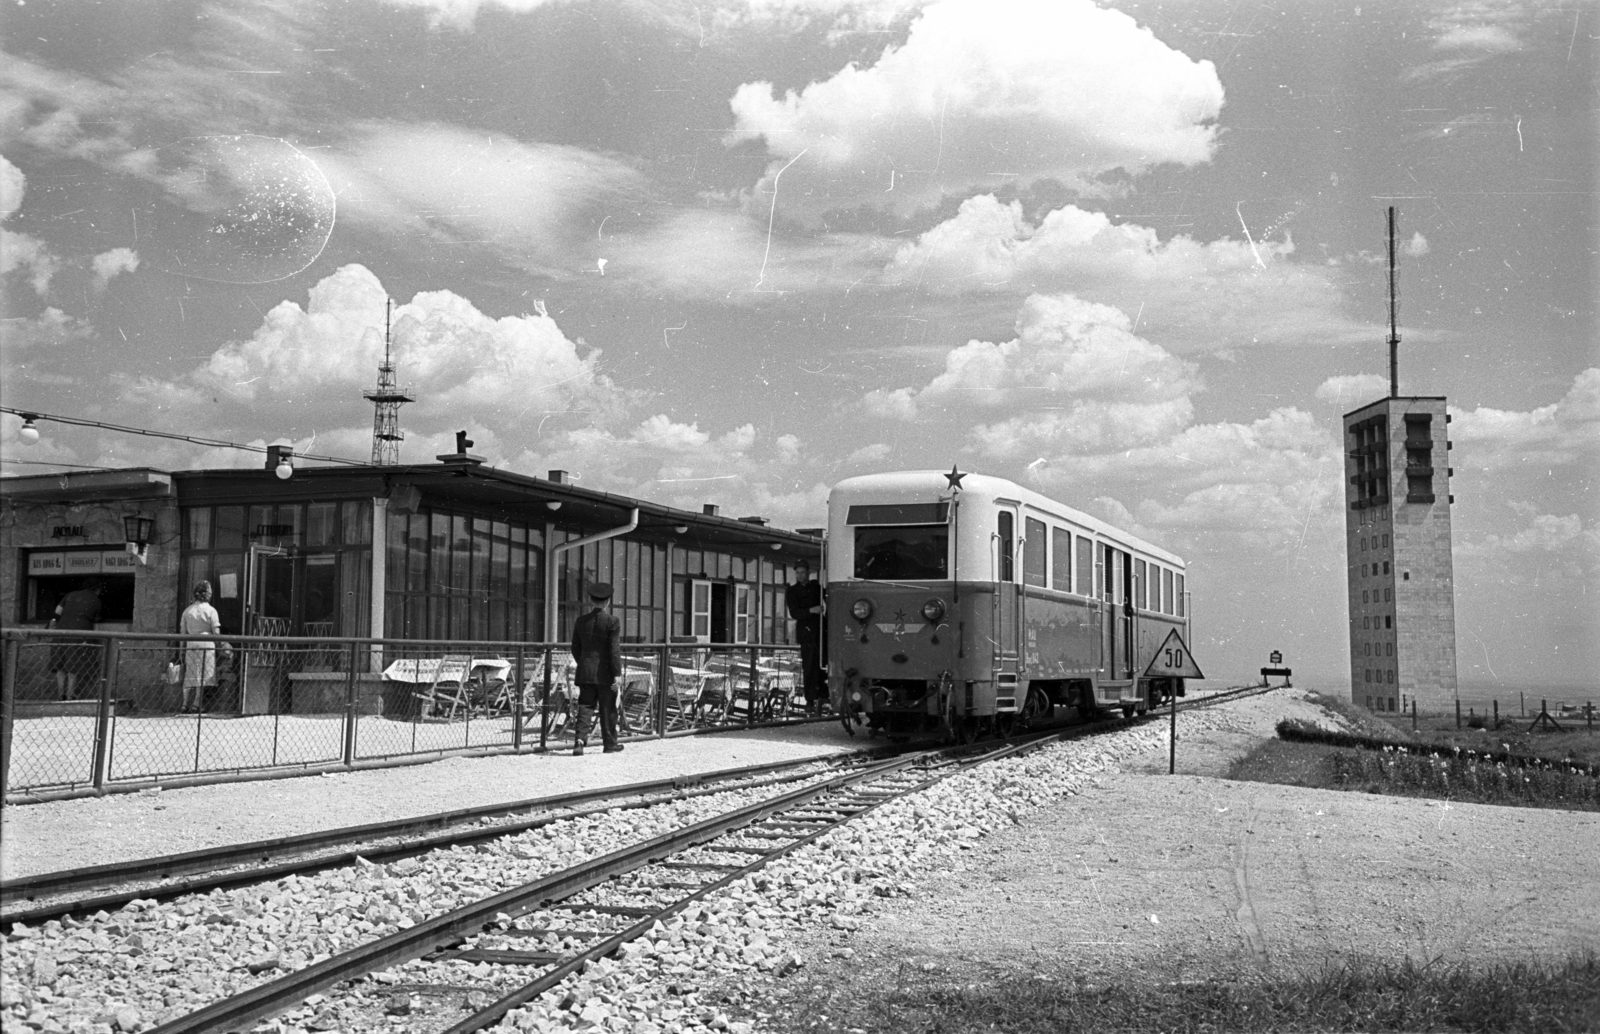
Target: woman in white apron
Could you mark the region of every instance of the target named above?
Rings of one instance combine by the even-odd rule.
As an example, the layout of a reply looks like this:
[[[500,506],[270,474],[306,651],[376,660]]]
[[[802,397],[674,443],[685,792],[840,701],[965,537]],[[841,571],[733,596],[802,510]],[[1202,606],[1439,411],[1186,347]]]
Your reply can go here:
[[[216,643],[210,641],[196,642],[185,643],[183,669],[183,713],[197,713],[204,705],[205,688],[216,686]],[[183,612],[180,619],[180,633],[187,635],[221,635],[219,614],[210,602],[212,591],[209,581],[202,580],[195,585],[192,596],[193,601]]]

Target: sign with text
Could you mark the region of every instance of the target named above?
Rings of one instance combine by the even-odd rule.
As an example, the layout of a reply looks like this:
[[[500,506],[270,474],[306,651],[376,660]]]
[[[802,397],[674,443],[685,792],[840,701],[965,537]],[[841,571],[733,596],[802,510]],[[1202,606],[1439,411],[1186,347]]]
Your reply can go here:
[[[33,576],[65,575],[65,562],[63,553],[30,553],[28,560],[28,575]]]
[[[1174,628],[1156,651],[1144,673],[1144,677],[1204,678],[1178,631]]]

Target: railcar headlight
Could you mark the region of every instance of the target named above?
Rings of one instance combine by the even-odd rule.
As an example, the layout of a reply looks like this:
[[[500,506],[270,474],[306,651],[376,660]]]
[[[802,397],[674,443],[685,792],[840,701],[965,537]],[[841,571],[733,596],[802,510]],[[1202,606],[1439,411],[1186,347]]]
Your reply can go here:
[[[873,609],[872,604],[868,599],[863,598],[857,600],[852,604],[851,611],[856,620],[864,622],[870,617]]]
[[[936,623],[944,616],[945,608],[942,600],[936,599],[928,600],[923,606],[921,612],[924,618],[930,623]]]

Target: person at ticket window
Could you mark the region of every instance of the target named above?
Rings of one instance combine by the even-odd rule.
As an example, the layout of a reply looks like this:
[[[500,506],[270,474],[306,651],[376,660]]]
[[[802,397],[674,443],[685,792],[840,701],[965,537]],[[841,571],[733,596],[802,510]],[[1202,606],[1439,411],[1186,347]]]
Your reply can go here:
[[[77,699],[76,684],[81,676],[92,684],[98,672],[98,649],[94,643],[61,638],[51,645],[50,669],[54,673],[60,700]],[[60,601],[47,627],[52,628],[84,631],[93,630],[102,615],[102,596],[105,586],[104,580],[98,577],[89,577],[82,587],[69,593]]]
[[[204,707],[206,690],[216,686],[217,643],[210,641],[191,641],[184,644],[183,681],[183,713],[197,713]],[[212,591],[209,581],[203,579],[194,586],[191,603],[180,616],[180,633],[187,635],[221,635],[219,614],[210,602]]]

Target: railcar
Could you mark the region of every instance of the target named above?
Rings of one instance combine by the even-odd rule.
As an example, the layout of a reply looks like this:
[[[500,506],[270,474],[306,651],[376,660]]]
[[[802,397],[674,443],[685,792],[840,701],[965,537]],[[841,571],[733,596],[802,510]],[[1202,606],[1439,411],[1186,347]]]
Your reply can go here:
[[[826,666],[832,703],[849,728],[862,723],[898,736],[941,728],[948,737],[965,740],[1046,717],[1057,707],[1075,707],[1087,718],[1115,708],[1130,716],[1185,693],[1182,678],[1143,678],[1153,656],[1175,628],[1187,642],[1186,564],[1179,556],[1064,504],[1002,478],[953,471],[884,472],[841,481],[830,493],[824,555]]]

